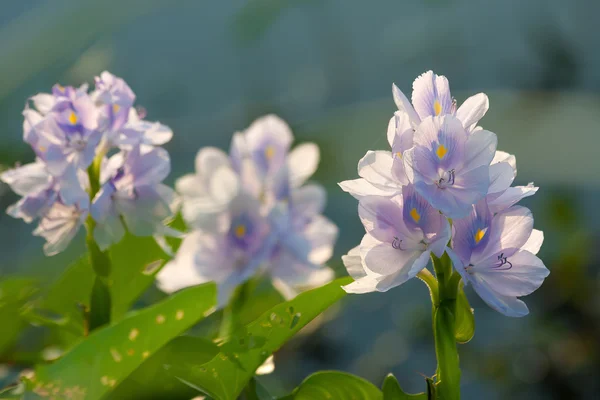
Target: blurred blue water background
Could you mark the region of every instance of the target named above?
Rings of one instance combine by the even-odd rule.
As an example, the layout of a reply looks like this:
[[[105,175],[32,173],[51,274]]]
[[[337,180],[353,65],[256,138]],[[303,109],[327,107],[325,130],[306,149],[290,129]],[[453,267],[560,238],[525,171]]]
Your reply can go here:
[[[599,276],[600,200],[600,56],[597,29],[600,2],[544,0],[490,2],[459,0],[381,1],[371,2],[332,0],[238,0],[211,2],[184,0],[4,0],[0,8],[0,164],[7,166],[34,159],[31,151],[21,140],[22,111],[26,98],[57,83],[79,85],[106,69],[125,79],[137,94],[137,103],[147,108],[149,118],[172,126],[176,136],[167,146],[174,164],[170,180],[192,170],[195,153],[202,146],[228,147],[232,132],[245,128],[255,117],[275,112],[290,122],[298,142],[313,141],[320,145],[323,159],[314,179],[324,183],[330,196],[326,214],[341,227],[333,266],[344,275],[339,257],[359,242],[363,232],[356,213],[356,201],[337,187],[336,182],[356,177],[356,164],[368,149],[387,149],[385,129],[395,107],[391,95],[392,81],[409,94],[413,78],[428,69],[447,76],[458,102],[481,90],[489,95],[491,108],[481,125],[499,135],[499,148],[517,155],[519,185],[534,181],[542,189],[524,204],[533,209],[537,228],[545,231],[546,242],[540,253],[552,273],[542,289],[527,299],[532,313],[525,319],[509,319],[489,310],[469,289],[468,294],[475,309],[477,332],[473,342],[460,347],[464,399],[593,399],[600,393],[600,281]],[[416,280],[388,293],[348,297],[311,329],[276,355],[277,372],[260,380],[276,393],[284,393],[316,369],[340,369],[356,373],[378,384],[389,370],[395,373],[406,390],[423,390],[423,374],[432,375],[435,369],[428,294],[423,284]],[[32,274],[50,280],[83,249],[82,239],[67,252],[48,260],[41,254],[42,241],[31,236],[32,228],[3,214],[0,218],[1,274]],[[17,199],[6,186],[0,186],[0,207],[5,208]]]

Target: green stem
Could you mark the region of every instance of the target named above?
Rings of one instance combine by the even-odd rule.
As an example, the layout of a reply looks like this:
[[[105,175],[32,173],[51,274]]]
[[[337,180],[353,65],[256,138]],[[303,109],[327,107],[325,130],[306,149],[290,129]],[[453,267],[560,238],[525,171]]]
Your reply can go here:
[[[436,355],[438,363],[437,372],[437,393],[440,399],[447,400],[460,400],[460,378],[461,374],[455,336],[455,328],[456,302],[460,280],[460,276],[452,270],[451,261],[446,253],[441,259],[432,255],[432,259],[438,282],[438,304],[433,306],[433,324]]]
[[[94,229],[96,224],[90,214],[86,221],[86,226],[87,234],[86,239],[91,265],[96,275],[92,289],[87,330],[92,331],[97,328],[110,323],[111,307],[110,284],[109,279],[111,271],[111,261],[107,251],[103,251],[98,247],[93,235]],[[90,200],[91,202],[100,189],[100,167],[104,154],[100,152],[88,169],[88,174],[90,186]]]
[[[223,310],[223,315],[220,328],[219,337],[222,338],[226,338],[243,326],[240,320],[240,312],[243,305],[250,296],[254,288],[254,286],[251,280],[249,280],[240,285],[235,289],[229,302]]]

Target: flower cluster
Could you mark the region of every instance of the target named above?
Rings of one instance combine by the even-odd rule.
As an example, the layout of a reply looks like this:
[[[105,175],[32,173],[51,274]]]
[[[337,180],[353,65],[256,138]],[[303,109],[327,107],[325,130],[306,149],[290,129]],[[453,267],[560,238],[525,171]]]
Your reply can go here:
[[[362,293],[388,290],[415,276],[426,267],[431,253],[440,258],[446,251],[466,285],[470,283],[483,300],[494,309],[508,316],[522,316],[528,313],[527,305],[517,297],[529,295],[540,286],[549,272],[536,255],[543,241],[543,233],[533,228],[533,218],[529,209],[514,205],[523,198],[532,195],[539,189],[532,185],[511,187],[517,173],[515,156],[496,150],[497,138],[495,134],[480,127],[478,123],[489,108],[488,97],[482,93],[470,97],[459,107],[451,95],[447,79],[428,70],[413,82],[412,102],[393,84],[393,96],[398,109],[389,122],[387,136],[392,151],[370,151],[358,162],[359,179],[341,182],[341,188],[359,200],[359,216],[367,232],[360,244],[343,257],[344,264],[356,281],[344,287],[348,293]]]
[[[316,171],[319,160],[319,148],[313,143],[302,144],[289,151],[294,137],[288,125],[275,115],[267,115],[255,121],[243,132],[234,134],[229,154],[210,146],[199,150],[195,161],[196,173],[181,177],[175,184],[182,201],[182,214],[191,231],[183,241],[174,260],[165,266],[157,276],[160,288],[168,292],[208,281],[215,281],[219,286],[219,301],[221,305],[227,301],[235,287],[256,273],[269,273],[276,288],[287,297],[293,297],[299,290],[319,286],[332,279],[333,271],[323,265],[332,255],[338,227],[321,215],[325,205],[326,193],[320,185],[305,182]]]
[[[90,214],[96,223],[93,234],[100,248],[104,249],[121,239],[127,229],[133,234],[143,236],[166,233],[163,221],[172,215],[175,202],[174,191],[161,183],[170,172],[170,160],[167,151],[158,146],[171,140],[172,132],[166,125],[144,121],[144,112],[134,109],[135,94],[123,80],[104,71],[95,81],[95,89],[89,93],[87,84],[78,88],[56,84],[50,93],[40,93],[31,98],[24,110],[23,138],[34,150],[36,157],[34,162],[4,172],[0,178],[22,197],[17,203],[9,207],[8,214],[29,223],[37,219],[41,220],[33,233],[46,239],[44,251],[47,255],[53,255],[65,249]]]

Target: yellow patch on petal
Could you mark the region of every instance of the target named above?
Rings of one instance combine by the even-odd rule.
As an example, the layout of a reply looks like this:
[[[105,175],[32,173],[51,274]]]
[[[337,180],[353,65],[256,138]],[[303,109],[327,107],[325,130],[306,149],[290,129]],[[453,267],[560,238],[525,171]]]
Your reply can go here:
[[[482,229],[478,229],[474,236],[474,239],[477,245],[482,239],[483,239],[486,233],[487,229],[483,230]]]
[[[112,108],[113,112],[113,113],[117,113],[120,109],[120,106],[117,104],[113,104]]]
[[[242,224],[236,226],[234,232],[236,237],[238,238],[242,238],[245,236],[246,232],[246,226]]]
[[[271,160],[274,157],[275,153],[275,148],[272,146],[270,145],[265,148],[264,153],[267,160]]]
[[[402,154],[401,152],[397,152],[394,154],[398,157],[396,158],[402,159]]]
[[[437,155],[439,159],[441,159],[447,154],[447,150],[444,145],[440,144],[437,149],[436,151],[436,155]]]
[[[434,102],[433,106],[434,112],[436,116],[440,115],[441,111],[442,111],[442,107],[439,101],[436,99]]]
[[[61,92],[64,92],[64,87],[62,85],[58,84],[56,85],[57,89]]]
[[[71,112],[68,119],[71,124],[74,125],[78,122],[78,118],[76,114],[73,112]]]
[[[412,217],[414,221],[418,223],[420,221],[421,217],[421,216],[417,210],[416,208],[412,208],[410,212],[410,216]]]

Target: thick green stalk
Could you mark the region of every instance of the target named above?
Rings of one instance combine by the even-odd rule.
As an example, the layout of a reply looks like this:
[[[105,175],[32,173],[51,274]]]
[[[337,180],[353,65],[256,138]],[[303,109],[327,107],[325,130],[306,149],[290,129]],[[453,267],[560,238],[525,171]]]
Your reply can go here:
[[[86,240],[91,264],[96,276],[94,282],[90,299],[90,304],[88,324],[89,332],[110,322],[111,308],[111,301],[109,285],[109,278],[111,270],[111,261],[107,251],[101,251],[94,239],[93,233],[95,227],[95,223],[90,214],[86,221],[86,227],[87,233]],[[91,202],[100,189],[100,165],[104,154],[100,153],[96,158],[92,164],[88,169],[88,174],[90,185],[90,200]]]
[[[438,305],[433,307],[433,324],[436,355],[438,363],[437,372],[437,394],[439,399],[446,400],[460,400],[460,378],[461,374],[455,336],[455,328],[456,302],[460,280],[460,276],[452,270],[451,262],[446,253],[441,259],[432,255],[432,259],[438,282]]]
[[[234,291],[229,302],[223,310],[223,315],[219,334],[220,338],[226,338],[243,326],[240,320],[240,312],[242,307],[249,297],[254,288],[253,280],[249,280],[237,287]]]

